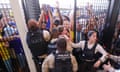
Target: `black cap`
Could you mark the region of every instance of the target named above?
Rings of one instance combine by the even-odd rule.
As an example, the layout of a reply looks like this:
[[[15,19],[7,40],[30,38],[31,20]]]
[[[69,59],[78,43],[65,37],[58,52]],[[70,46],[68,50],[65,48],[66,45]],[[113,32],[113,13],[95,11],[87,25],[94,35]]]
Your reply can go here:
[[[54,23],[56,26],[60,25],[60,21],[59,20],[55,20]]]

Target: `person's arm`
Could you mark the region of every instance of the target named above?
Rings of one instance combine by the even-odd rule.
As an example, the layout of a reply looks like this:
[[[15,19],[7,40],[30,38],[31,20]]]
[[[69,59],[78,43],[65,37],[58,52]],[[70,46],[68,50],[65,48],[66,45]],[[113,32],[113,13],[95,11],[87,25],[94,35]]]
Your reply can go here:
[[[53,69],[54,63],[54,56],[50,54],[51,55],[47,55],[49,56],[43,61],[42,66],[42,72],[51,72],[48,70]]]
[[[103,67],[104,71],[107,72],[115,72],[115,70],[108,61],[108,64],[104,64]]]
[[[101,62],[104,62],[106,59],[106,57],[108,54],[103,48],[102,46],[98,44],[96,49],[97,49],[98,52],[102,54],[102,57],[100,58]]]
[[[112,67],[107,71],[110,72],[116,72],[114,68]]]
[[[75,43],[71,42],[72,47],[75,48],[84,48],[85,41],[80,41],[79,43]]]
[[[58,15],[60,19],[60,24],[63,25],[63,21],[59,8],[59,2],[57,0],[56,4],[57,4],[56,10],[57,8]]]
[[[53,18],[52,13],[50,9],[50,6],[48,9],[48,13],[50,20],[50,33],[52,31],[53,25]]]
[[[49,69],[50,58],[50,55],[43,61],[42,66],[42,72],[49,72],[50,67]]]
[[[80,43],[71,43],[73,48],[79,48],[80,47]]]
[[[120,56],[118,56],[110,55],[110,59],[114,60],[115,62],[119,62],[120,64]]]
[[[71,30],[74,31],[74,17],[72,13],[70,17],[70,18]]]
[[[50,33],[46,30],[43,30],[43,36],[45,40],[45,41],[49,41],[51,37]]]
[[[73,72],[77,72],[78,68],[78,65],[76,60],[74,56],[71,54],[71,60],[73,67]]]
[[[98,68],[102,62],[104,62],[106,59],[107,54],[109,54],[102,48],[103,47],[98,44],[96,48],[96,51],[102,54],[102,58],[101,56],[100,59],[97,61],[96,62],[94,65],[95,68]]]
[[[40,16],[38,23],[38,24],[41,29],[41,24],[44,19],[45,22],[44,14],[45,16],[45,12],[46,11],[42,10]]]
[[[59,8],[57,8],[58,15],[60,19],[60,24],[63,25],[63,21]]]
[[[14,36],[4,37],[0,37],[0,42],[10,41],[15,39],[16,38],[20,38],[20,36],[18,35],[12,35]]]
[[[49,72],[49,70],[47,69],[49,69],[48,65],[48,61],[49,60],[45,59],[42,65],[42,72]]]

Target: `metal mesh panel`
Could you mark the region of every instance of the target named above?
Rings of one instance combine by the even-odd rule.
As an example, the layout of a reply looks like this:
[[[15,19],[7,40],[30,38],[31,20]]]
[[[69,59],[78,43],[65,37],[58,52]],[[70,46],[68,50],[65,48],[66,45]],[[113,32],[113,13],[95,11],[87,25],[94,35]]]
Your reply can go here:
[[[109,3],[109,1],[107,0],[91,0],[85,1],[87,0],[81,1],[81,2],[80,4],[79,0],[76,1],[78,1],[78,5],[77,8],[78,6],[77,11],[78,11],[77,16],[76,15],[78,22],[79,20],[79,23],[83,25],[83,29],[84,29],[88,28],[86,29],[90,30],[90,26],[92,26],[92,23],[94,27],[92,28],[98,30],[101,24],[105,24],[105,21],[107,14]]]

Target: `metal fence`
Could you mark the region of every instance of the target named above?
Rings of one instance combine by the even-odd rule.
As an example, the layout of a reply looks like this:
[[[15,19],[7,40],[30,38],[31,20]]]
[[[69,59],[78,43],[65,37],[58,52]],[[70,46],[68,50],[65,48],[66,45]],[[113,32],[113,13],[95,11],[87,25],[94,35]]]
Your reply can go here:
[[[21,42],[20,38],[16,38],[15,35],[19,35],[19,33],[17,29],[16,23],[14,19],[14,17],[11,6],[10,5],[9,0],[1,0],[0,3],[0,16],[2,16],[0,20],[0,39],[1,37],[0,44],[0,64],[1,64],[0,68],[0,72],[29,72],[28,65],[27,67],[26,57],[25,57]],[[11,39],[12,38],[14,39]]]
[[[98,25],[105,24],[105,22],[106,18],[109,5],[109,0],[90,0],[86,1],[88,0],[80,1],[79,3],[79,0],[76,1],[78,2],[77,5],[78,3],[77,8],[77,12],[78,10],[77,15],[77,19],[80,23],[86,25],[82,28],[88,28],[86,27],[90,25],[88,24],[95,24],[96,27],[93,27],[96,29],[97,28],[98,31],[98,27],[101,27]],[[94,22],[95,23],[92,22],[93,20]]]

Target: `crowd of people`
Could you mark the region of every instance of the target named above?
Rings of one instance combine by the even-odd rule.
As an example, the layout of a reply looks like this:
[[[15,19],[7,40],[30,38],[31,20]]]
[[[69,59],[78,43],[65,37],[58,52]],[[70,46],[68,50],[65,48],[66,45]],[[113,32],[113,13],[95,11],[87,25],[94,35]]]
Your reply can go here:
[[[0,14],[0,65],[1,63],[0,68],[0,72],[16,72],[16,71],[20,72],[24,70],[25,72],[25,66],[27,66],[26,60],[23,49],[21,41],[19,35],[16,25],[15,21],[13,20],[15,19],[9,18],[8,19],[2,14]]]
[[[87,18],[82,19],[82,15],[74,21],[74,17],[73,14],[69,15],[70,16],[62,15],[60,12],[59,6],[58,2],[56,8],[54,8],[56,10],[55,17],[53,14],[53,9],[48,5],[43,4],[41,10],[41,12],[39,20],[31,19],[27,22],[28,31],[26,37],[26,41],[30,50],[32,54],[32,58],[35,64],[37,72],[98,72],[96,71],[102,68],[105,72],[119,72],[120,70],[120,59],[119,55],[120,49],[120,22],[117,24],[113,41],[112,47],[113,54],[108,52],[107,51],[102,41],[103,31],[104,31],[106,14],[104,12],[100,15],[96,15],[93,13],[95,13],[92,7],[93,6],[88,4],[86,8],[87,14]],[[6,20],[4,16],[3,17],[1,13],[0,18],[0,65],[3,70],[0,69],[0,71],[6,72],[28,72],[26,71],[25,71],[26,65],[27,64],[25,58],[23,49],[17,29],[15,22],[12,18],[7,21],[3,21]],[[112,65],[111,60],[117,63],[117,68],[116,65]],[[73,26],[76,21],[76,27]],[[76,32],[74,31],[75,29],[73,28],[76,28]],[[75,33],[76,35],[73,34]]]
[[[108,60],[108,64],[104,64],[104,61],[105,63],[107,59],[112,59],[118,62],[120,61],[119,56],[115,56],[107,52],[104,47],[105,47],[104,44],[102,44],[101,38],[103,34],[102,33],[103,30],[105,25],[105,18],[106,18],[105,14],[99,17],[94,15],[91,6],[90,6],[86,9],[88,12],[89,18],[85,20],[87,22],[83,22],[83,20],[77,20],[76,23],[76,27],[74,27],[74,21],[73,14],[70,16],[61,15],[59,8],[59,4],[55,9],[57,10],[57,16],[53,16],[51,8],[49,5],[43,5],[42,7],[40,16],[39,21],[33,20],[35,19],[31,19],[28,21],[28,25],[27,40],[28,47],[29,47],[33,56],[33,59],[36,65],[37,69],[38,72],[97,72],[101,65],[105,72],[116,72],[117,70],[113,68],[109,62]],[[74,37],[74,28],[76,28],[76,37]],[[75,43],[73,42],[74,38],[76,38],[76,42]],[[118,28],[117,32],[119,30]],[[119,35],[118,32],[117,35]]]

